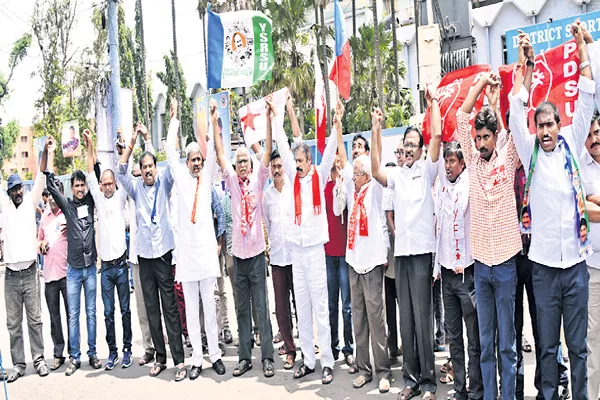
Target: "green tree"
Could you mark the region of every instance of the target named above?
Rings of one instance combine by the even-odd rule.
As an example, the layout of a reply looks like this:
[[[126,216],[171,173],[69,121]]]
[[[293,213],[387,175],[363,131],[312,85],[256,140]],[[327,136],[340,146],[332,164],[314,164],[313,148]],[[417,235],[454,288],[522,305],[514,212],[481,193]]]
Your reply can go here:
[[[179,97],[182,99],[179,105],[181,117],[181,131],[184,135],[184,144],[194,141],[193,117],[191,100],[186,96],[187,86],[183,71],[180,64],[178,64],[179,78]],[[167,118],[172,98],[175,94],[176,87],[175,83],[175,71],[173,59],[173,52],[171,52],[171,57],[164,55],[165,71],[157,72],[157,76],[162,83],[167,87],[167,92],[165,108],[167,111],[164,121],[164,131],[167,131],[170,118]]]
[[[380,30],[374,30],[374,42],[376,73],[377,92],[377,96],[379,101],[379,105],[385,116],[385,96],[383,86],[383,77],[381,55],[381,49],[379,45],[379,38]],[[371,4],[373,16],[373,27],[379,27],[378,18],[377,0],[371,0]]]
[[[149,129],[153,118],[153,108],[151,102],[152,96],[149,84],[149,77],[146,73],[146,58],[144,36],[144,31],[142,5],[141,0],[136,0],[135,15],[135,45],[134,60],[135,80],[136,84],[135,87],[137,103],[137,108],[139,111],[139,120],[137,117],[135,121],[144,121]]]
[[[14,71],[17,66],[27,54],[27,51],[31,45],[31,41],[32,37],[30,33],[26,33],[14,43],[10,54],[8,63],[9,67],[9,71],[8,76],[5,80],[1,74],[0,77],[0,105],[3,98],[7,97],[9,93],[9,85],[11,80],[13,76]]]
[[[19,135],[19,126],[16,120],[11,120],[7,125],[3,126],[0,125],[0,169],[3,167],[4,161],[12,159],[14,147],[16,140]]]

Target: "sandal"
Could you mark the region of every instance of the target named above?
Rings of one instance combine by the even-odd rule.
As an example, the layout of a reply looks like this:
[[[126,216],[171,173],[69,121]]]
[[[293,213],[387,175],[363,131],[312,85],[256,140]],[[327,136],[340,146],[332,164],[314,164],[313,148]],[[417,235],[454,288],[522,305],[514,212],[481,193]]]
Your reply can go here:
[[[440,378],[440,382],[444,384],[450,384],[454,382],[454,374],[453,370],[449,370],[451,371],[447,373],[441,377]]]
[[[351,365],[348,371],[349,374],[355,374],[359,372],[359,369],[356,363],[355,363]]]
[[[187,378],[188,370],[187,372],[187,368],[185,366],[177,367],[177,370],[175,374],[175,379],[174,377],[175,382],[179,382],[182,381]]]
[[[329,384],[332,382],[333,378],[333,373],[331,368],[329,367],[324,367],[322,371],[322,384]]]
[[[278,343],[282,342],[283,340],[282,336],[280,332],[278,332],[276,336],[273,339],[273,343],[277,344]]]
[[[447,373],[453,370],[452,360],[448,360],[447,362],[443,364],[444,365],[440,368],[440,372],[443,374]]]
[[[308,367],[303,363],[295,373],[294,375],[294,379],[299,379],[309,374],[314,373],[314,369],[312,369]]]
[[[422,398],[424,400],[435,400],[435,394],[432,393],[432,392],[426,391]]]
[[[150,371],[150,375],[151,377],[155,377],[157,376],[167,368],[165,364],[157,362],[155,362],[153,367]]]
[[[283,345],[279,347],[278,352],[279,355],[282,356],[287,354],[287,348],[286,350],[285,345]]]
[[[295,361],[293,357],[292,356],[288,356],[286,359],[286,360],[283,365],[283,367],[285,370],[289,370],[293,368],[295,364]]]
[[[532,347],[529,343],[525,337],[526,336],[523,336],[522,343],[522,350],[527,353],[531,353],[532,351]]]
[[[421,394],[421,390],[417,388],[415,389],[408,386],[406,386],[399,394],[398,396],[398,400],[409,400]]]

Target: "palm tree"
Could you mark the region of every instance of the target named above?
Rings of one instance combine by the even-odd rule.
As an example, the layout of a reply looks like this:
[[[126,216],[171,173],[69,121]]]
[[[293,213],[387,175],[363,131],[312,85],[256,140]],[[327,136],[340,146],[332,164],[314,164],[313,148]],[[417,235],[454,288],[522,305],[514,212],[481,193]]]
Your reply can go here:
[[[327,0],[320,0],[319,8],[320,16],[320,25],[321,47],[321,66],[323,75],[324,85],[326,100],[326,106],[327,114],[330,114],[331,110],[330,99],[330,93],[328,71],[328,63],[326,43],[327,43],[327,31],[325,26],[324,17],[324,8],[327,4]],[[331,124],[327,123],[327,135],[330,131],[330,125]]]
[[[141,44],[140,48],[141,54],[141,74],[143,77],[143,85],[144,101],[146,121],[145,122],[149,130],[150,128],[150,115],[149,108],[148,89],[146,71],[146,53],[144,35],[143,21],[142,2],[141,0],[137,0],[136,5],[138,9],[139,21],[140,36]]]
[[[382,63],[381,65],[381,51],[379,45],[379,29],[375,29],[374,40],[374,46],[376,69],[377,95],[378,93],[379,106],[385,115],[385,100],[383,88]],[[378,27],[377,0],[371,0],[373,16],[373,26]]]
[[[356,0],[352,0],[352,21],[353,33],[353,37],[356,37],[357,28],[356,23]],[[357,83],[356,82],[356,77],[355,79],[356,73],[356,59],[353,55],[352,63],[353,61],[353,84]],[[395,0],[391,0],[392,2]]]
[[[400,93],[399,77],[398,64],[398,48],[396,26],[396,19],[395,4],[395,0],[391,0],[391,6],[392,28],[392,42],[393,50],[394,72],[394,78],[392,82],[394,82],[395,96],[395,101],[399,103]]]

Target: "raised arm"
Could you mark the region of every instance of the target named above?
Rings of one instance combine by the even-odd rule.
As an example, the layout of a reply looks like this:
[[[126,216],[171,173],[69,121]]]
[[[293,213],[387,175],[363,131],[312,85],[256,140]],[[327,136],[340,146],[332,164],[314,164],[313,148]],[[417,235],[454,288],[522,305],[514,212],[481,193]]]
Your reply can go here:
[[[59,191],[54,179],[53,164],[54,154],[56,150],[56,144],[53,137],[49,136],[46,142],[45,150],[47,153],[47,161],[48,159],[47,171],[45,171],[46,177],[46,185],[49,192],[53,197],[55,202],[64,213],[66,209],[68,204],[66,197]]]
[[[290,119],[294,139],[296,140],[297,138],[301,140],[302,134],[295,111],[293,101],[291,94],[288,89],[286,96],[286,110]]]
[[[283,164],[285,172],[292,183],[296,173],[295,157],[291,150],[288,142],[287,137],[282,127],[276,125],[274,134],[277,145]]]
[[[387,173],[384,168],[381,167],[381,155],[380,151],[381,147],[381,127],[383,119],[383,115],[380,109],[376,108],[371,114],[372,118],[372,132],[371,155],[371,166],[374,179],[386,188],[387,186]]]
[[[128,164],[131,155],[136,144],[138,135],[141,133],[143,129],[147,130],[139,121],[132,135],[129,145],[123,149],[120,160],[120,164]]]
[[[337,178],[333,193],[333,206],[334,216],[339,216],[343,214],[344,209],[351,207],[351,199],[353,187],[353,182],[352,178],[353,170],[352,165],[348,163],[342,170],[340,173],[340,177]]]
[[[165,148],[167,159],[168,164],[171,169],[173,173],[174,178],[177,179],[180,167],[179,158],[179,154],[176,149],[177,139],[177,134],[179,127],[179,121],[177,118],[177,102],[175,98],[172,98],[170,105],[170,118],[167,139],[165,144]]]
[[[442,121],[439,104],[437,90],[431,85],[427,85],[425,92],[425,99],[426,99],[428,108],[430,108],[430,115],[431,137],[429,147],[428,156],[433,163],[437,162],[439,158],[442,132]]]
[[[342,120],[345,108],[342,102],[338,98],[338,101],[336,105],[336,109],[334,118],[334,122],[335,132],[337,136],[337,142],[338,146],[337,151],[340,161],[341,168],[344,168],[348,160],[346,149],[343,138],[342,127]]]
[[[318,166],[320,175],[321,181],[324,187],[325,185],[334,162],[338,147],[338,135],[337,128],[334,127],[332,132],[326,145],[320,165]]]
[[[223,172],[227,168],[228,160],[225,154],[222,140],[221,136],[218,131],[215,123],[213,123],[214,137],[213,139],[215,148],[217,161]],[[210,108],[211,118],[214,118],[214,115],[217,111],[217,104],[215,100],[211,98],[210,104]]]
[[[265,99],[266,107],[266,136],[265,145],[266,149],[262,157],[262,161],[265,167],[269,167],[272,152],[273,144],[273,140],[272,125],[273,121],[277,116],[277,112],[273,102],[273,98],[272,95],[268,95]]]

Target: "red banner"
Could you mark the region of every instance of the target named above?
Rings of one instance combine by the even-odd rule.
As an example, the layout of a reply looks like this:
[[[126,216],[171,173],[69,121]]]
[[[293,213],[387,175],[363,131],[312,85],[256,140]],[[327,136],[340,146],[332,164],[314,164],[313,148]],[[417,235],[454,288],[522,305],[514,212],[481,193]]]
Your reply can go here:
[[[490,65],[475,65],[451,72],[444,76],[438,87],[438,98],[442,120],[442,141],[447,142],[458,139],[454,136],[457,131],[457,124],[456,115],[466,98],[469,92],[479,79],[482,74],[491,71]],[[423,135],[425,144],[428,144],[431,137],[430,122],[430,111],[429,108],[426,112],[423,123]],[[483,105],[485,91],[484,90],[478,98],[475,106],[475,110],[480,110]]]
[[[533,118],[536,107],[543,101],[553,102],[558,108],[562,127],[571,124],[578,93],[577,86],[579,78],[579,58],[577,46],[574,40],[565,43],[544,52],[536,56],[527,111],[528,115],[530,133],[536,133],[535,124]],[[503,84],[500,97],[500,106],[503,117],[506,121],[506,113],[510,108],[508,94],[512,91],[514,79],[516,63],[509,65],[503,65],[499,67],[499,73]]]

